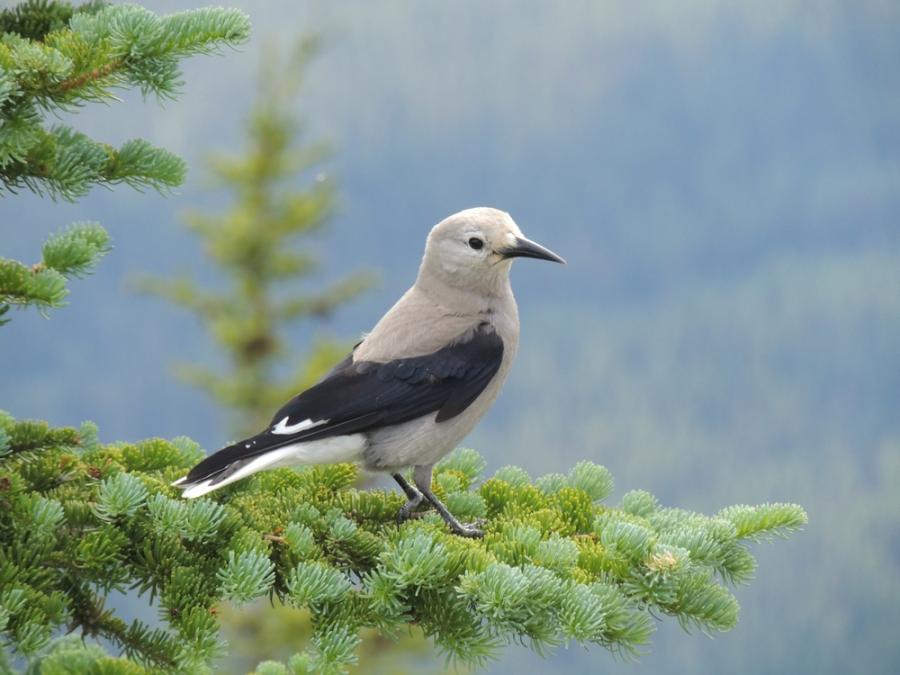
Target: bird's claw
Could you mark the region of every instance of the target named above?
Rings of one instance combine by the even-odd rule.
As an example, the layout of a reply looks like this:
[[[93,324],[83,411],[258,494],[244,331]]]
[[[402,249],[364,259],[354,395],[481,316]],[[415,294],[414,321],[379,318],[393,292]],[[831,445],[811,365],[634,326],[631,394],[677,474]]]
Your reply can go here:
[[[398,525],[400,525],[410,520],[417,520],[422,518],[432,510],[430,509],[423,511],[401,511],[397,516],[396,520]]]
[[[484,531],[480,528],[485,524],[485,519],[477,519],[473,523],[463,524],[458,523],[454,524],[451,524],[451,529],[455,535],[467,538],[484,538]]]
[[[410,519],[423,517],[424,513],[415,511],[424,500],[424,496],[420,495],[417,499],[411,499],[399,509],[396,520],[398,525],[403,523]]]

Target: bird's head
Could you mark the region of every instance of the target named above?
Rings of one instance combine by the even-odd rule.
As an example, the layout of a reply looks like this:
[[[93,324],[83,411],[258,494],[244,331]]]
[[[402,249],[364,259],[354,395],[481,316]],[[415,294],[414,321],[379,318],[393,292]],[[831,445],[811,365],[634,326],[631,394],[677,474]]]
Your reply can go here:
[[[432,229],[427,239],[425,253],[419,275],[420,280],[435,280],[459,290],[492,295],[501,291],[506,285],[512,261],[517,257],[526,257],[565,263],[564,259],[540,245],[526,238],[508,213],[490,207],[479,207],[461,211],[446,218]]]

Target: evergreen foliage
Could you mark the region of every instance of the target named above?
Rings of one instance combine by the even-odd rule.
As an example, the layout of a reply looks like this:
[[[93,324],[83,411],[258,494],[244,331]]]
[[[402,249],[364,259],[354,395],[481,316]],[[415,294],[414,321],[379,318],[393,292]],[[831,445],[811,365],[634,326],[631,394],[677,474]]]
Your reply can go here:
[[[204,289],[191,277],[143,281],[143,288],[190,310],[206,325],[216,343],[225,351],[231,367],[225,371],[184,364],[177,371],[182,378],[206,391],[218,403],[231,410],[235,434],[245,436],[256,432],[283,403],[311,385],[349,349],[349,345],[320,339],[305,357],[293,354],[280,334],[297,321],[321,319],[371,285],[371,276],[363,273],[350,274],[320,290],[301,292],[299,283],[318,272],[317,258],[309,251],[309,241],[326,226],[335,209],[334,185],[314,170],[326,155],[324,145],[302,143],[302,127],[292,107],[299,92],[307,63],[317,44],[309,38],[301,42],[288,59],[279,59],[271,48],[264,57],[257,99],[246,125],[247,149],[239,156],[214,155],[209,163],[214,185],[230,193],[234,203],[225,214],[189,213],[186,224],[203,239],[205,250],[229,284],[218,292]],[[297,369],[279,378],[273,366],[294,362]]]
[[[3,317],[11,305],[32,304],[42,311],[62,305],[68,293],[66,282],[67,278],[83,276],[91,272],[99,260],[110,250],[109,237],[106,231],[96,223],[76,223],[64,232],[51,236],[45,243],[42,250],[42,260],[31,267],[14,260],[0,259],[0,324],[7,322]]]
[[[96,185],[126,184],[136,188],[169,189],[182,183],[186,169],[182,159],[141,139],[131,139],[117,149],[61,123],[46,125],[45,116],[74,111],[89,102],[113,101],[115,89],[135,87],[162,100],[175,97],[180,85],[179,59],[195,54],[213,52],[223,46],[240,44],[249,34],[249,19],[240,11],[212,8],[181,12],[162,17],[136,5],[110,5],[96,0],[76,8],[67,3],[50,0],[32,0],[0,12],[0,194],[26,189],[55,198],[75,201]],[[107,235],[96,225],[57,235],[45,246],[43,262],[30,267],[16,261],[0,257],[0,315],[6,314],[11,305],[34,305],[43,310],[60,305],[67,293],[65,279],[88,271],[108,247]],[[49,260],[47,247],[66,249]]]
[[[750,580],[755,564],[747,542],[785,535],[806,523],[805,511],[792,504],[729,507],[712,516],[660,506],[647,492],[628,492],[616,507],[601,503],[613,486],[607,469],[582,461],[566,476],[535,482],[521,469],[506,468],[483,481],[484,460],[472,450],[459,450],[440,464],[435,473],[435,493],[455,505],[461,517],[485,517],[484,540],[454,537],[433,512],[398,527],[394,517],[404,498],[397,491],[356,490],[357,468],[343,465],[265,472],[215,494],[219,500],[182,501],[169,483],[202,456],[198,446],[185,438],[102,445],[90,422],[77,429],[58,429],[1,415],[0,422],[0,628],[14,658],[27,659],[35,672],[56,664],[111,673],[203,670],[225,653],[218,635],[218,605],[266,597],[311,611],[315,631],[309,647],[285,663],[261,663],[258,673],[337,673],[353,663],[361,629],[368,626],[390,637],[406,626],[418,626],[450,658],[477,666],[508,642],[523,643],[541,653],[568,642],[599,645],[624,656],[636,655],[653,633],[655,616],[668,613],[685,627],[710,632],[730,630],[737,623],[738,605],[728,586]],[[169,629],[152,629],[138,621],[129,624],[104,607],[105,594],[130,588],[156,598]],[[55,637],[63,626],[112,641],[128,658],[113,658],[91,644]]]

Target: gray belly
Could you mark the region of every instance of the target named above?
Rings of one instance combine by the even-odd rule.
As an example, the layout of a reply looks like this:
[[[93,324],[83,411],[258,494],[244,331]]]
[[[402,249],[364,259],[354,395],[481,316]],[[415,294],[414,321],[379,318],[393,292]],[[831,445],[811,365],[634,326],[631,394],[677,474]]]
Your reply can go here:
[[[469,412],[471,407],[456,417],[439,423],[435,422],[436,413],[408,422],[367,433],[368,442],[363,453],[363,464],[367,470],[394,472],[413,466],[434,464],[454,448],[471,430],[477,422]]]

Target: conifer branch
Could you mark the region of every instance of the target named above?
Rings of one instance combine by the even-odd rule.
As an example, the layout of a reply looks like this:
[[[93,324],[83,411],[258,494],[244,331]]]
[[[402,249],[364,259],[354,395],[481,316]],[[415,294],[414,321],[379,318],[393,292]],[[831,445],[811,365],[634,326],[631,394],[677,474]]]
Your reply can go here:
[[[183,181],[184,165],[180,160],[142,141],[131,141],[118,152],[68,128],[44,129],[40,112],[54,107],[70,111],[87,101],[111,99],[113,87],[135,87],[164,99],[174,97],[180,82],[178,59],[194,54],[215,52],[223,45],[236,45],[246,40],[250,26],[246,16],[235,10],[207,8],[160,17],[137,5],[91,6],[91,11],[76,12],[69,7],[68,24],[60,27],[60,17],[66,15],[61,3],[32,2],[20,13],[8,11],[1,22],[6,32],[0,44],[0,172],[0,178],[8,190],[24,187],[70,200],[78,198],[96,184],[124,181],[135,187],[171,188]],[[49,32],[34,28],[35,16],[41,12],[56,17],[46,22],[59,28]]]
[[[58,88],[60,91],[66,93],[74,89],[78,89],[87,83],[103,79],[122,67],[123,63],[123,59],[116,59],[95,69],[63,81],[59,83]]]
[[[51,237],[44,243],[41,261],[29,266],[14,260],[0,258],[0,324],[4,323],[3,315],[10,306],[35,306],[42,312],[65,304],[64,300],[68,294],[67,279],[84,276],[91,273],[98,262],[111,248],[108,233],[96,223],[76,223],[66,230]]]
[[[173,98],[180,84],[179,59],[195,54],[209,53],[244,42],[249,34],[249,18],[237,10],[210,8],[188,11],[161,17],[135,4],[111,5],[96,0],[76,8],[69,3],[52,0],[28,0],[18,6],[0,11],[0,191],[13,193],[22,188],[54,198],[76,200],[98,185],[126,184],[138,190],[151,188],[164,192],[182,184],[187,170],[182,159],[141,139],[132,139],[117,149],[66,126],[45,126],[44,116],[54,109],[72,111],[90,101],[111,100],[114,88],[137,87],[160,98]],[[88,272],[107,249],[106,245],[90,247],[89,242],[71,245],[65,254],[74,260],[66,269],[46,260],[31,267],[15,260],[0,259],[0,324],[8,322],[10,306],[35,306],[42,312],[61,305],[68,292],[66,279]],[[64,243],[58,236],[48,242]]]
[[[807,523],[803,508],[789,504],[729,507],[713,517],[661,506],[645,491],[628,492],[616,506],[602,504],[614,487],[607,469],[582,461],[570,473],[533,480],[521,468],[505,467],[483,482],[484,461],[472,450],[458,450],[436,468],[434,489],[461,517],[485,519],[486,538],[480,541],[455,537],[432,512],[399,526],[394,521],[403,496],[393,491],[355,489],[357,470],[352,464],[266,472],[216,493],[216,500],[183,501],[169,484],[203,454],[188,439],[101,445],[94,425],[55,430],[42,423],[18,422],[2,413],[0,431],[0,633],[18,655],[38,664],[60,658],[107,665],[111,672],[142,672],[137,664],[166,671],[188,671],[214,663],[224,648],[218,637],[218,606],[267,596],[312,613],[315,630],[308,649],[285,664],[263,663],[257,672],[343,672],[353,661],[363,627],[390,637],[405,627],[417,627],[451,658],[475,666],[494,656],[502,645],[517,641],[543,653],[572,641],[633,657],[648,643],[658,614],[672,615],[682,626],[710,633],[730,630],[737,622],[738,606],[728,584],[748,581],[749,541],[795,531]],[[152,630],[138,621],[130,625],[103,608],[102,593],[129,586],[156,598],[169,628]],[[84,634],[106,637],[122,647],[131,660],[114,659],[89,646],[53,641],[53,632],[63,624]]]

